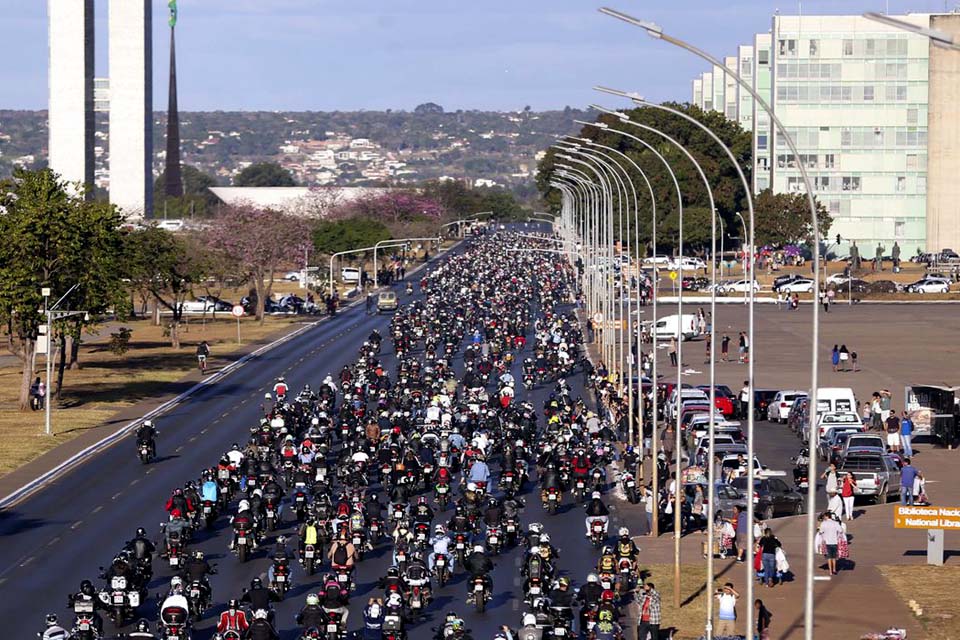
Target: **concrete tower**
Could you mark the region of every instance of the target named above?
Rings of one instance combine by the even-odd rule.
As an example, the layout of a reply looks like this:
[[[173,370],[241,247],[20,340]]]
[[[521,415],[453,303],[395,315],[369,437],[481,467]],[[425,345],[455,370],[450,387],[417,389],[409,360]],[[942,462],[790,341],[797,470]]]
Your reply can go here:
[[[152,16],[150,0],[113,0],[109,5],[109,69],[111,98],[109,125],[110,201],[122,209],[127,217],[151,217],[153,210],[152,148]]]
[[[49,39],[49,95],[48,128],[49,166],[65,180],[92,186],[94,179],[94,0],[48,0]]]

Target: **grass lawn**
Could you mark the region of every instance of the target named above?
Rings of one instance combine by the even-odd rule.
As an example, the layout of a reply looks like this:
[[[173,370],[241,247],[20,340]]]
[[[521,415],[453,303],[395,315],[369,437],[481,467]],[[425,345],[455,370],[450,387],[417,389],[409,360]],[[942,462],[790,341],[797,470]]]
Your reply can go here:
[[[701,565],[681,565],[680,586],[681,608],[674,607],[674,568],[672,564],[654,564],[652,565],[640,565],[649,571],[646,581],[654,583],[661,595],[662,609],[662,629],[673,627],[677,630],[673,637],[679,639],[698,638],[704,634],[706,610],[706,567]],[[718,573],[718,581],[725,579]]]
[[[917,619],[924,630],[924,640],[955,640],[960,637],[960,611],[956,607],[956,598],[951,596],[956,593],[956,586],[960,581],[960,566],[894,565],[878,566],[887,581],[903,600],[908,603],[912,599],[919,605],[923,612]]]
[[[192,386],[193,382],[181,382],[182,378],[196,368],[195,346],[204,339],[209,342],[212,353],[208,370],[214,370],[225,364],[217,358],[236,351],[236,321],[226,313],[214,321],[192,317],[181,330],[182,348],[175,351],[163,335],[163,329],[143,320],[112,324],[102,329],[100,335],[81,346],[78,370],[66,370],[64,377],[64,389],[61,404],[53,407],[52,425],[54,438],[42,437],[44,418],[43,411],[22,413],[16,409],[21,377],[20,362],[12,358],[4,358],[5,366],[0,367],[0,457],[0,475],[4,475],[51,449],[104,422],[119,410],[143,400],[179,393]],[[250,317],[241,320],[241,336],[244,343],[256,341],[301,321],[297,318],[269,317],[262,326]],[[132,328],[130,349],[123,357],[112,354],[105,346],[110,334],[120,326]],[[37,375],[43,376],[44,359],[39,357]]]

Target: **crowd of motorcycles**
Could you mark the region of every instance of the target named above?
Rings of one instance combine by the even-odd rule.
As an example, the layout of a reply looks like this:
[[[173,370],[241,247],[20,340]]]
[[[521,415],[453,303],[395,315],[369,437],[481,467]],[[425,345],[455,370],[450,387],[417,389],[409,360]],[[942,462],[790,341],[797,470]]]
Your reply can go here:
[[[198,477],[174,489],[167,501],[161,539],[152,541],[142,527],[99,573],[100,589],[87,579],[68,600],[75,617],[69,630],[49,615],[44,640],[97,640],[106,636],[105,617],[127,637],[188,640],[196,635],[195,623],[216,608],[218,640],[280,640],[273,605],[288,597],[295,565],[311,587],[297,620],[299,639],[403,640],[416,630],[414,637],[460,640],[472,638],[464,620],[454,612],[437,614],[433,627],[425,626],[435,594],[459,572],[466,573],[464,598],[482,614],[497,594],[491,574],[498,554],[522,548],[523,612],[515,627],[501,626],[496,640],[619,639],[620,596],[638,585],[637,549],[626,529],[608,532],[609,512],[602,498],[610,486],[606,471],[616,454],[614,428],[589,410],[586,399],[574,397],[566,380],[584,367],[579,325],[570,309],[575,294],[571,267],[553,254],[509,252],[508,247],[539,245],[504,231],[471,243],[463,253],[449,257],[419,280],[422,297],[400,306],[385,337],[371,332],[352,365],[296,392],[281,377],[264,399],[263,417],[251,427],[246,445],[235,444]],[[576,590],[560,572],[558,552],[544,524],[521,519],[529,500],[538,500],[551,516],[568,500],[583,506],[586,537],[600,550],[597,567]],[[217,570],[191,542],[199,532],[229,523],[224,544],[241,564],[262,549],[271,558],[266,577],[254,579],[247,588],[218,584],[216,591],[235,592],[218,607],[209,577]],[[383,595],[368,597],[359,622],[349,625],[351,597],[357,596],[356,569],[366,556],[385,546],[392,562],[377,586]],[[149,421],[137,433],[137,454],[145,464],[156,460],[157,432]],[[159,562],[170,576],[155,616],[147,612],[148,590]],[[520,386],[552,390],[540,408],[515,396]],[[627,496],[636,496],[629,475],[622,480]],[[383,359],[392,346],[395,364],[389,369]]]

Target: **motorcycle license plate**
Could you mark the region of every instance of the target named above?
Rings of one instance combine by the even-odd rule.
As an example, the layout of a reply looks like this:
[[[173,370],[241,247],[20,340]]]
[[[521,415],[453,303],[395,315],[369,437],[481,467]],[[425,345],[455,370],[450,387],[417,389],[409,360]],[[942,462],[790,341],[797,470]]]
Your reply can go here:
[[[405,562],[406,560],[406,555],[404,554],[398,554],[397,557],[398,562]]]
[[[282,575],[276,575],[275,578],[278,583],[282,583],[286,581],[286,576]]]
[[[435,564],[436,562],[436,566],[440,567],[444,567],[446,563],[445,559],[441,558],[437,558]]]
[[[498,538],[495,536],[491,536],[489,539],[489,543],[492,545],[494,545],[498,543]]]
[[[636,485],[635,481],[628,481],[627,483],[627,487],[630,488],[634,488]]]
[[[315,556],[315,552],[312,550],[307,550],[305,553],[305,557],[308,558],[312,558]]]
[[[477,583],[476,585],[475,583],[474,590],[475,592],[479,592],[483,591],[483,584],[479,583]]]
[[[200,592],[198,589],[194,589],[190,591],[190,597],[193,599],[198,599],[200,596]]]
[[[240,545],[244,545],[247,543],[247,539],[244,537],[239,537],[238,540],[238,544]]]
[[[274,512],[271,510],[267,510],[266,514],[268,518],[273,518],[274,516]]]
[[[421,601],[418,599],[413,599],[411,602],[411,607],[414,608],[420,608],[421,606]]]
[[[461,542],[458,542],[456,546],[457,550],[461,550],[465,549],[465,544]]]
[[[79,624],[79,630],[84,631],[89,631],[91,627],[90,623],[84,621]]]
[[[361,540],[359,536],[354,536],[352,540],[352,542],[355,546],[361,544]]]
[[[446,486],[441,486],[437,488],[437,492],[442,495],[447,493],[448,489]]]
[[[113,600],[114,604],[122,605],[125,601],[125,598],[123,594],[114,594],[113,596]]]
[[[559,628],[555,628],[553,632],[555,637],[565,636],[566,634],[566,628],[560,627]]]
[[[550,501],[556,501],[557,499],[557,498],[556,494],[551,494],[548,496]]]
[[[209,515],[211,513],[212,509],[210,506],[204,506],[204,513],[205,515]]]
[[[509,533],[515,533],[516,529],[516,528],[513,524],[508,524],[505,530]]]
[[[178,566],[179,564],[179,557],[175,556],[171,557],[170,558],[169,563],[171,567]]]
[[[578,481],[577,484],[577,488],[579,489],[583,489],[585,486],[583,482],[584,481]]]
[[[349,576],[345,573],[339,573],[337,577],[338,582],[342,582],[343,583],[347,582]]]
[[[539,595],[541,591],[540,587],[538,586],[531,586],[530,589],[530,593],[534,595]]]
[[[128,595],[130,606],[134,608],[138,607],[140,604],[140,597],[139,593],[135,592],[130,592],[129,597]]]
[[[338,625],[334,624],[328,624],[327,627],[327,632],[330,633],[336,633],[338,630]]]

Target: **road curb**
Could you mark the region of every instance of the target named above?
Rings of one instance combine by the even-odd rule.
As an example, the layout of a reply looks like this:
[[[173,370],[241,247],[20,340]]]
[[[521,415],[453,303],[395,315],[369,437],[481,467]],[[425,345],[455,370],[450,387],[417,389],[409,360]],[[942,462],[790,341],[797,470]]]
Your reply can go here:
[[[222,379],[243,367],[246,363],[304,333],[339,316],[339,312],[336,316],[328,316],[307,324],[243,356],[207,377],[182,393],[168,400],[139,418],[125,424],[111,434],[92,444],[0,499],[0,511],[10,508],[83,463],[90,456],[95,455],[108,448],[128,435],[144,422],[165,413],[204,388]],[[365,295],[358,298],[345,306],[344,311],[351,309],[365,303]],[[433,261],[423,263],[411,271],[410,276],[427,267]],[[441,253],[445,254],[460,245],[459,241]]]

